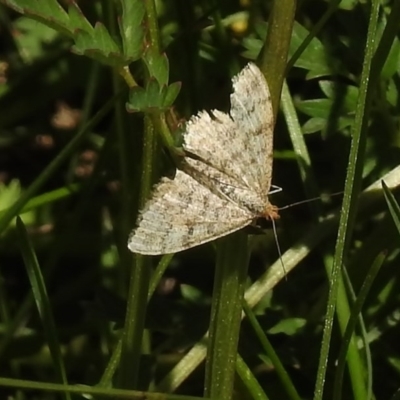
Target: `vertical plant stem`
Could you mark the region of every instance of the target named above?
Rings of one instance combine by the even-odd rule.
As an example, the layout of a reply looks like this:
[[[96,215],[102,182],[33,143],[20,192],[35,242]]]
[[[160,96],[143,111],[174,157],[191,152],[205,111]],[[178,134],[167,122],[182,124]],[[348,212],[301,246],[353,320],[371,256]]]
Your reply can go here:
[[[135,255],[135,265],[130,280],[126,315],[125,319],[125,323],[122,341],[122,346],[119,381],[121,387],[127,389],[133,389],[137,388],[138,382],[138,375],[140,367],[140,359],[142,351],[142,342],[146,312],[147,296],[150,277],[150,269],[146,258],[141,255]]]
[[[280,95],[285,75],[289,46],[291,40],[296,6],[296,0],[277,0],[273,2],[269,19],[267,37],[260,56],[261,66],[261,70],[267,78],[272,100],[275,119],[278,112],[280,99]]]
[[[350,151],[348,168],[345,185],[344,198],[340,217],[339,228],[334,260],[330,282],[331,281],[321,351],[314,396],[315,400],[322,399],[326,374],[333,323],[339,288],[341,271],[348,248],[349,242],[354,226],[358,203],[358,199],[361,187],[361,181],[365,149],[368,118],[374,85],[370,82],[371,64],[373,55],[375,51],[375,42],[377,31],[377,26],[379,5],[379,1],[375,0],[372,5],[361,80],[360,93],[357,105],[355,120],[352,131],[352,142]]]
[[[120,197],[120,204],[119,221],[118,225],[119,233],[118,237],[120,258],[122,267],[119,274],[119,290],[121,294],[126,294],[126,283],[129,276],[130,268],[129,269],[131,257],[126,245],[127,238],[131,227],[132,215],[131,198],[130,194],[132,186],[132,168],[129,161],[129,153],[133,151],[130,146],[131,141],[127,140],[127,135],[125,123],[126,116],[122,99],[116,102],[114,113],[115,118],[114,129],[118,143],[119,167],[121,184]],[[122,89],[121,81],[117,73],[112,73],[112,80],[114,91],[118,91]]]
[[[121,357],[120,384],[122,388],[136,388],[139,369],[140,365],[141,347],[143,335],[146,311],[147,298],[150,279],[150,269],[148,261],[150,259],[136,253],[134,269],[131,274],[129,289],[126,315],[123,336]],[[154,129],[147,115],[144,120],[145,124],[145,135],[143,145],[142,171],[140,197],[140,208],[144,205],[151,188],[153,166],[152,162],[154,158]]]
[[[144,0],[145,8],[146,9],[147,23],[149,29],[148,33],[150,44],[153,49],[159,53],[161,50],[159,36],[159,30],[158,26],[156,6],[154,0]]]
[[[206,363],[205,396],[223,400],[232,399],[238,341],[240,328],[242,304],[247,274],[248,253],[246,236],[240,231],[220,240],[218,244],[216,269],[211,317],[210,337],[208,345],[208,351]]]
[[[161,49],[159,28],[158,25],[156,5],[154,0],[146,0],[144,1],[147,18],[147,23],[149,28],[148,33],[148,38],[150,45],[157,53],[161,53],[162,49]],[[159,113],[153,113],[149,114],[151,118],[152,123],[156,128],[162,139],[164,143],[173,154],[174,150],[174,141],[168,126],[166,123],[165,115],[164,111]]]
[[[122,343],[120,385],[125,388],[136,388],[140,362],[141,348],[143,336],[145,316],[145,312],[149,287],[150,277],[149,258],[139,255],[135,255],[135,264],[130,280],[127,309],[125,321],[125,326]],[[156,150],[155,128],[162,128],[161,134],[166,135],[172,144],[171,136],[169,132],[165,133],[166,125],[162,113],[153,113],[145,116],[145,135],[143,143],[142,164],[142,171],[139,206],[143,207],[149,195],[151,187],[153,181],[152,177]],[[152,50],[158,53],[161,52],[156,6],[154,0],[146,0],[144,1],[148,30],[147,41]]]
[[[249,398],[256,400],[269,400],[267,395],[259,382],[250,369],[246,364],[239,353],[237,356],[236,369],[238,375],[241,379],[243,384],[249,392]]]

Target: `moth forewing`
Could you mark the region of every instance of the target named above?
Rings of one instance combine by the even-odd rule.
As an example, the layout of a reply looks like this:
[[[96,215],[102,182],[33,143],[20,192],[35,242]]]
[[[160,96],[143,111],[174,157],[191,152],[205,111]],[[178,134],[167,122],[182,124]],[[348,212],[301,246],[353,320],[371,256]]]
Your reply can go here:
[[[252,223],[252,221],[261,216],[272,220],[278,218],[277,208],[269,202],[268,197],[271,187],[273,147],[273,128],[274,124],[270,93],[264,76],[255,64],[249,63],[233,80],[233,92],[231,96],[231,108],[228,114],[214,109],[211,115],[204,110],[189,120],[183,135],[183,149],[193,157],[185,157],[183,161],[184,169],[177,171],[173,179],[164,178],[155,188],[150,199],[138,217],[137,227],[131,234],[128,241],[128,248],[135,253],[156,255],[177,252],[205,243],[238,230]]]

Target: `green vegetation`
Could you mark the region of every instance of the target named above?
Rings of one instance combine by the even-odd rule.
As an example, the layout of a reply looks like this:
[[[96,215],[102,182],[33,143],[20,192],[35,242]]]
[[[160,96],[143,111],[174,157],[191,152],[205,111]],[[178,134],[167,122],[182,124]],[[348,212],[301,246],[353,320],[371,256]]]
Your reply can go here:
[[[78,399],[83,398],[170,399],[400,399],[399,302],[398,280],[400,211],[396,198],[400,181],[400,44],[399,39],[400,1],[305,1],[297,3],[293,0],[222,2],[127,0],[64,1],[60,0],[0,0],[0,399]],[[279,248],[270,222],[258,221],[257,226],[178,254],[155,257],[132,255],[126,245],[138,213],[161,176],[172,175],[182,156],[181,135],[185,120],[200,110],[229,109],[230,80],[250,59],[257,62],[269,82],[276,119],[273,182],[284,190],[270,196],[271,202],[282,208],[276,227]],[[321,200],[285,209],[285,205],[321,196]]]

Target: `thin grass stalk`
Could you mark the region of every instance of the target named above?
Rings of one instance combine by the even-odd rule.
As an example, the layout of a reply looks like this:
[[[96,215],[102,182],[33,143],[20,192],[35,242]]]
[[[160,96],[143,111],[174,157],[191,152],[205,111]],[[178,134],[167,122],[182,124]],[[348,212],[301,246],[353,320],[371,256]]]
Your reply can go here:
[[[263,349],[265,353],[269,358],[274,366],[275,370],[284,390],[285,390],[288,399],[295,400],[301,400],[301,398],[297,391],[295,386],[292,381],[289,374],[288,374],[268,338],[263,329],[258,322],[257,319],[252,310],[248,305],[247,302],[243,302],[243,307],[245,314],[249,321]]]
[[[318,36],[319,33],[325,25],[329,19],[334,13],[337,9],[341,1],[342,0],[330,0],[328,8],[322,16],[312,28],[312,29],[302,43],[297,49],[289,60],[287,64],[286,75],[289,71],[294,65],[304,51],[311,42],[313,38]]]
[[[125,322],[122,340],[122,346],[119,383],[124,388],[136,388],[140,365],[140,358],[142,351],[142,343],[146,312],[147,298],[150,281],[150,271],[149,258],[135,253],[134,258],[135,263],[130,279]],[[145,116],[145,135],[143,144],[141,190],[140,207],[144,205],[146,198],[150,192],[152,180],[152,163],[155,158],[154,152],[155,130],[148,116]]]
[[[305,141],[295,107],[286,81],[284,81],[282,92],[281,105],[291,140],[301,178],[306,194],[309,198],[317,198],[321,193],[318,187],[312,167],[311,160]],[[321,214],[321,206],[319,202],[313,202],[309,205],[316,220]]]
[[[142,351],[142,345],[148,292],[149,288],[150,278],[149,258],[136,254],[134,257],[134,268],[131,274],[129,287],[127,308],[126,312],[124,330],[122,338],[122,345],[119,382],[122,387],[127,388],[136,388],[138,383],[138,375],[140,367],[140,358]],[[153,114],[152,116],[146,115],[144,121],[145,128],[143,141],[142,168],[139,207],[143,207],[150,193],[151,187],[153,180],[153,167],[155,163],[156,156],[155,151],[155,124],[151,122],[151,118],[160,118],[160,114]],[[144,0],[149,46],[158,53],[161,51],[157,12],[154,0]]]
[[[241,380],[242,380],[243,384],[247,389],[252,399],[257,400],[269,400],[268,396],[264,391],[257,379],[239,354],[238,353],[236,363],[236,371]]]
[[[56,375],[59,381],[67,385],[68,383],[67,376],[59,342],[55,322],[52,313],[50,302],[41,270],[34,249],[30,240],[25,226],[20,217],[18,217],[16,225],[18,233],[21,250],[22,255],[31,286],[33,296],[35,300],[40,318],[42,322],[45,335],[47,339],[49,348],[51,354]],[[67,392],[62,392],[64,400],[70,400],[72,396]]]
[[[122,347],[122,336],[117,342],[111,357],[103,374],[99,383],[100,386],[104,386],[106,387],[110,385],[113,377],[118,367],[121,355]],[[165,271],[172,259],[173,255],[169,254],[170,255],[164,255],[157,266],[156,269],[151,278],[147,299],[148,302],[151,298]]]
[[[353,231],[358,204],[358,199],[361,187],[361,180],[365,154],[367,130],[367,125],[372,97],[372,92],[373,88],[370,81],[372,59],[375,51],[375,42],[377,31],[377,25],[379,13],[379,1],[375,0],[372,4],[361,79],[360,92],[356,112],[355,121],[352,130],[352,140],[345,186],[343,203],[340,218],[338,236],[330,281],[330,286],[327,310],[316,382],[314,396],[314,400],[322,400],[326,376],[332,330],[335,311],[338,298],[338,293],[340,280],[340,276],[348,250],[350,238]]]
[[[348,372],[354,397],[356,399],[367,399],[367,386],[365,377],[366,377],[365,371],[366,369],[362,355],[357,346],[356,336],[351,335],[348,346],[347,355],[347,362]],[[339,277],[338,292],[336,308],[336,314],[341,334],[344,340],[345,331],[347,324],[351,316],[351,307],[349,298],[344,281],[344,272]]]
[[[382,180],[382,185],[385,197],[386,202],[391,216],[394,223],[399,234],[400,234],[400,207],[397,201],[392,193],[391,193],[384,180]]]
[[[340,400],[341,396],[343,376],[345,367],[346,357],[351,357],[351,355],[348,351],[351,340],[355,340],[353,335],[358,318],[368,294],[382,265],[386,258],[386,252],[381,252],[375,259],[372,264],[360,290],[357,298],[352,308],[351,314],[346,326],[341,347],[338,358],[337,372],[335,378],[333,400]],[[372,398],[363,391],[362,393],[354,393],[354,398],[360,398],[361,395],[364,395],[366,399]],[[358,391],[361,389],[355,389],[355,387],[361,388],[361,381],[353,382],[353,389]]]
[[[0,387],[4,387],[20,389],[44,391],[44,392],[67,393],[82,395],[85,397],[92,397],[109,398],[113,400],[125,399],[130,400],[183,400],[204,400],[204,398],[194,396],[158,393],[110,388],[111,387],[105,388],[93,386],[77,385],[65,385],[53,383],[14,379],[0,377]]]

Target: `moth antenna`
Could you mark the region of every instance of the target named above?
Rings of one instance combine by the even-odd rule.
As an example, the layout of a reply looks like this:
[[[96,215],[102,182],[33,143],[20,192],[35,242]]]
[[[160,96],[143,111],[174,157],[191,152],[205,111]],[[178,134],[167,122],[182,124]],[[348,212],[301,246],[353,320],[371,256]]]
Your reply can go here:
[[[313,198],[296,202],[282,207],[278,208],[279,211],[283,210],[296,206],[314,201],[320,201],[323,199],[320,197],[317,197]],[[345,192],[341,191],[339,192],[334,193],[330,195],[328,196],[331,197],[332,197],[343,194]]]
[[[287,278],[287,272],[286,270],[283,262],[281,249],[279,244],[278,237],[276,229],[275,221],[272,217],[271,221],[272,223],[273,232],[278,252],[279,257],[285,276],[286,280]],[[292,207],[295,206],[307,203],[313,201],[321,200],[321,197],[316,197],[314,198],[301,201],[300,201],[278,208],[279,211],[287,209]],[[345,192],[341,191],[331,194],[330,197],[331,197],[343,194]]]
[[[283,262],[281,249],[279,243],[276,228],[275,221],[272,217],[271,221],[272,223],[273,232],[276,244],[279,257],[285,276],[285,280],[287,276],[287,273]]]

